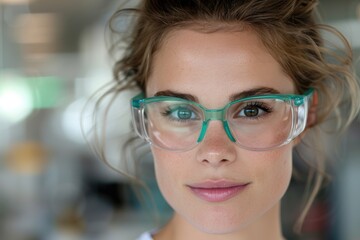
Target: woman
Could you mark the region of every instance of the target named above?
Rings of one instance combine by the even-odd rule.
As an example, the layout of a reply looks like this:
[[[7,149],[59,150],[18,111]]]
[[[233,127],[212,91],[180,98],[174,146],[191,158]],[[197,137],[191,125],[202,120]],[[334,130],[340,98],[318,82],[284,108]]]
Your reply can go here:
[[[137,134],[149,142],[154,160],[157,183],[165,199],[174,210],[174,215],[164,227],[156,231],[142,235],[139,239],[208,239],[258,239],[279,240],[283,238],[280,222],[280,202],[288,187],[293,171],[292,152],[307,134],[315,130],[330,117],[336,116],[341,124],[336,130],[344,130],[358,113],[359,89],[357,83],[351,72],[351,60],[350,47],[342,35],[330,27],[315,22],[315,12],[317,1],[311,0],[272,1],[268,0],[211,0],[167,0],[144,0],[136,10],[121,10],[115,16],[131,11],[137,18],[125,56],[116,63],[114,71],[117,82],[112,91],[118,93],[136,85],[142,93],[132,99],[133,122]],[[343,52],[325,46],[320,31],[327,31],[339,37],[343,44]],[[314,189],[305,208],[305,213],[321,184],[322,175],[318,173],[313,180]],[[324,168],[321,155],[314,158],[315,166],[320,173]],[[312,148],[318,149],[319,143]]]

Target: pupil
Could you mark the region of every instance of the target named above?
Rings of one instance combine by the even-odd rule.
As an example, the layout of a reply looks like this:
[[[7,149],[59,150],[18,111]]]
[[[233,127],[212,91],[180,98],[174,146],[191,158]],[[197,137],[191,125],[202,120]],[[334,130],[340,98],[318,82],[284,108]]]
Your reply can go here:
[[[191,116],[191,111],[189,111],[189,110],[185,108],[182,108],[178,110],[178,115],[179,119],[189,119]]]
[[[250,117],[252,117],[257,116],[259,111],[257,107],[249,107],[244,110],[245,116]]]

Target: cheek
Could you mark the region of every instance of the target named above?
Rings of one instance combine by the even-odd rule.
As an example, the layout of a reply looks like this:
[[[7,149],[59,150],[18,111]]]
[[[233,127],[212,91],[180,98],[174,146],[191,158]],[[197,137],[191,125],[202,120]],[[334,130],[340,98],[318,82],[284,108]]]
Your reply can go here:
[[[164,197],[171,206],[172,202],[177,199],[181,199],[176,195],[179,195],[178,187],[181,187],[182,180],[186,177],[186,172],[188,172],[186,169],[186,161],[183,160],[188,159],[181,154],[180,158],[180,154],[164,151],[154,148],[153,147],[152,152],[154,158],[155,172],[158,185]]]
[[[274,152],[274,157],[271,157],[273,161],[268,163],[267,165],[267,169],[265,169],[265,170],[269,176],[269,180],[273,180],[275,185],[277,183],[281,185],[288,185],[291,177],[292,175],[292,148],[285,148],[285,151]],[[273,182],[269,181],[270,185]]]
[[[259,185],[258,191],[262,191],[261,195],[265,196],[264,200],[268,200],[269,203],[273,201],[273,202],[280,201],[287,189],[292,175],[292,147],[285,147],[277,150],[265,153],[260,153],[265,155],[257,158],[263,160],[256,162],[256,166],[249,167],[255,169],[253,178],[255,179],[255,183]]]

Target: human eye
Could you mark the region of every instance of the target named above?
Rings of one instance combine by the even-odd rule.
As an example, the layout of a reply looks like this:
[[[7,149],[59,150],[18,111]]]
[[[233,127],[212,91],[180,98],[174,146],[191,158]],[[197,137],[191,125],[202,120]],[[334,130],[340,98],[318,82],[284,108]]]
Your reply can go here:
[[[166,107],[162,113],[162,115],[170,120],[175,121],[182,122],[200,120],[201,118],[198,112],[193,106],[189,105],[170,105]]]
[[[272,107],[268,104],[264,102],[259,101],[256,101],[252,102],[248,102],[244,103],[240,106],[239,107],[237,111],[234,115],[233,117],[236,118],[244,118],[254,120],[261,118],[266,116],[272,112]]]

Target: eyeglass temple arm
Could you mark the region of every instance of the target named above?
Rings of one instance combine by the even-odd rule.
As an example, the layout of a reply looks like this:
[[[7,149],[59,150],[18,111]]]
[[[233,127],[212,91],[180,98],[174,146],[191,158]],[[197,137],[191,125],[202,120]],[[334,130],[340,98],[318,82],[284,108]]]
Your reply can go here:
[[[312,98],[314,91],[314,90],[315,89],[311,88],[304,93],[304,94],[299,97],[295,97],[294,100],[293,98],[295,106],[299,106],[305,103],[303,102],[306,101]]]
[[[140,103],[143,98],[144,100],[145,94],[143,93],[141,93],[137,95],[133,98],[132,99],[131,103],[132,107],[136,108],[140,108]]]

